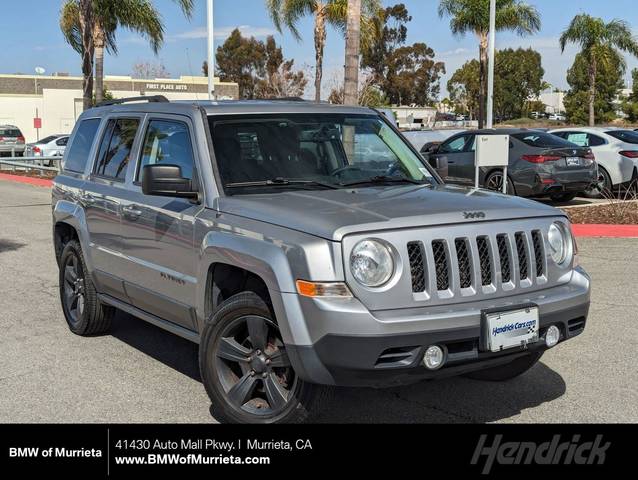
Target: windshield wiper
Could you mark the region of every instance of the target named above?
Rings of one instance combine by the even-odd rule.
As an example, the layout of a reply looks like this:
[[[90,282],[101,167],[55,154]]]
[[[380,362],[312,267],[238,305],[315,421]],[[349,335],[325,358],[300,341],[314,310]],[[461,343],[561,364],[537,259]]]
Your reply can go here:
[[[239,188],[262,187],[310,186],[318,186],[330,189],[340,189],[339,185],[310,180],[297,180],[282,178],[276,178],[276,179],[248,182],[242,182],[226,184],[225,187],[230,189]]]
[[[408,183],[416,185],[426,185],[426,183],[412,179],[403,177],[376,176],[370,178],[352,182],[339,184],[343,187],[350,187],[371,184],[381,184],[404,183]]]

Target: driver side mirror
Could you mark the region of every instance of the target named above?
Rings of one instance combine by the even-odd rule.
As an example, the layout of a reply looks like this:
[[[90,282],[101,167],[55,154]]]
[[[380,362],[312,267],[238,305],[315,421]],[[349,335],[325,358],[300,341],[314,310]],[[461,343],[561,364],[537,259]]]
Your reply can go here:
[[[198,199],[198,192],[193,187],[192,180],[182,177],[181,167],[176,165],[158,164],[144,166],[142,174],[142,190],[145,195],[173,197],[191,199]]]
[[[441,143],[439,142],[427,142],[423,147],[421,151],[421,153],[426,154],[434,154],[438,153]]]

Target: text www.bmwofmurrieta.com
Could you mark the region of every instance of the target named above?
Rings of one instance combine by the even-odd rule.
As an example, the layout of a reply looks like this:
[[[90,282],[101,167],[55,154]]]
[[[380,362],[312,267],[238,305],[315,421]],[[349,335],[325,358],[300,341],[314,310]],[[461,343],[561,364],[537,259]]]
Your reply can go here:
[[[221,455],[211,456],[200,454],[179,454],[175,453],[153,454],[150,453],[144,456],[115,456],[114,461],[116,465],[270,465],[270,457],[266,456],[243,457],[231,455]]]

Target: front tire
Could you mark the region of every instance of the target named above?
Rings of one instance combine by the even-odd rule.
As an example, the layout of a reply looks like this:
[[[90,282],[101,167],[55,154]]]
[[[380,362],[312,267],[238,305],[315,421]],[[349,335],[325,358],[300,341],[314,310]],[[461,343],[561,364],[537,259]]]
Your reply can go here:
[[[63,312],[70,330],[77,335],[86,336],[101,334],[107,332],[110,328],[115,309],[104,305],[98,300],[97,293],[88,273],[80,244],[75,240],[71,240],[66,244],[60,257],[59,288]]]
[[[510,380],[519,376],[526,372],[530,369],[539,361],[543,354],[543,352],[534,352],[518,358],[510,363],[487,369],[468,373],[465,376],[472,379],[485,381],[498,382]]]
[[[326,388],[305,382],[296,375],[288,358],[278,325],[266,303],[254,292],[243,292],[224,301],[208,321],[203,330],[199,353],[199,361],[202,380],[212,404],[212,414],[222,423],[301,423],[309,416],[312,406],[317,403],[326,392]]]

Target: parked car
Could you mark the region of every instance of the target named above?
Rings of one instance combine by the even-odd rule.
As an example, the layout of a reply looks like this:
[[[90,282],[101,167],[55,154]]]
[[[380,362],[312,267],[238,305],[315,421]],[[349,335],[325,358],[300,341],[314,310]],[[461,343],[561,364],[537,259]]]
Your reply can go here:
[[[117,102],[81,113],[53,189],[53,242],[59,269],[59,289],[62,309],[70,330],[80,336],[106,332],[117,308],[198,344],[201,378],[212,404],[211,411],[220,421],[265,423],[302,421],[324,399],[325,385],[382,387],[463,374],[481,380],[506,381],[534,367],[546,350],[578,335],[585,329],[590,299],[590,278],[578,264],[569,220],[563,212],[540,203],[496,193],[444,185],[419,154],[384,116],[371,109],[294,101],[172,103],[158,97],[147,97],[148,103]],[[360,142],[375,148],[356,149]]]
[[[31,157],[40,156],[44,157],[63,156],[69,137],[68,135],[60,135],[51,135],[33,143],[27,144],[26,149],[26,155]]]
[[[24,136],[18,127],[11,125],[0,125],[0,156],[12,156],[10,155],[23,156],[25,149],[25,138]]]
[[[469,186],[474,185],[475,179],[475,144],[477,135],[510,134],[510,153],[508,169],[507,190],[510,194],[527,197],[550,197],[553,201],[568,202],[590,187],[596,180],[597,168],[591,149],[581,147],[557,137],[538,130],[520,129],[491,129],[470,131],[454,135],[437,147],[422,152],[430,164],[440,172],[447,170],[446,182]],[[501,191],[503,187],[503,169],[486,167],[480,169],[479,180],[482,187],[493,190]]]
[[[599,168],[599,175],[597,181],[584,194],[591,198],[599,198],[606,192],[611,192],[618,188],[628,186],[638,178],[638,134],[630,130],[607,127],[579,127],[550,130],[550,133],[580,146],[589,148],[594,152]]]
[[[552,113],[554,114],[550,114],[548,118],[551,121],[557,121],[562,122],[566,121],[566,116],[562,114]]]

